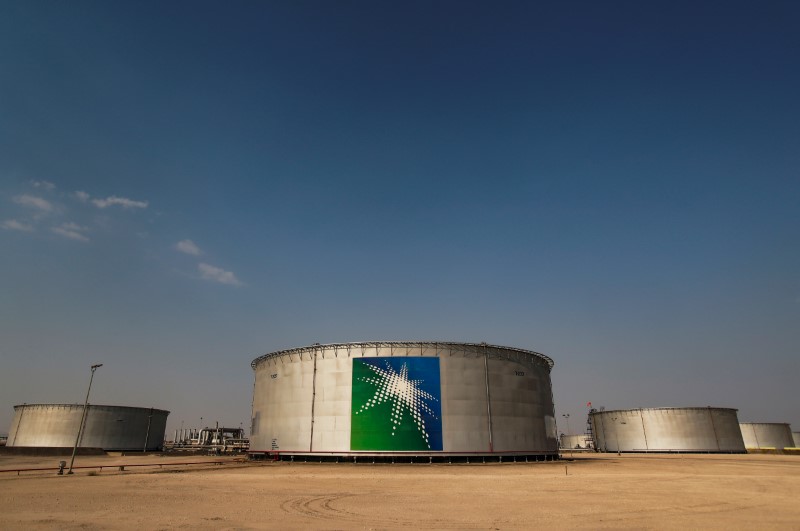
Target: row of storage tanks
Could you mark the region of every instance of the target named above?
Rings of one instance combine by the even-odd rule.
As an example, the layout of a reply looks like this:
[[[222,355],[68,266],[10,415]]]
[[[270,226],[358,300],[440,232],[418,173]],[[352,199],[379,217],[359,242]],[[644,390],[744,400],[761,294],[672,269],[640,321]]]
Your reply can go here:
[[[788,424],[739,423],[736,409],[706,407],[638,409],[619,411],[593,411],[590,418],[593,433],[557,439],[550,373],[554,361],[542,354],[528,350],[484,344],[437,342],[370,342],[311,346],[265,354],[252,362],[255,378],[250,454],[297,455],[343,455],[382,454],[555,456],[561,448],[592,447],[601,451],[745,453],[747,449],[796,447],[800,444],[794,440]]]
[[[349,456],[370,455],[482,456],[493,455],[555,457],[559,451],[550,374],[554,363],[548,356],[530,350],[478,343],[389,341],[314,345],[269,353],[253,360],[254,382],[250,444],[250,454],[281,456]],[[709,408],[667,408],[593,412],[590,417],[592,446],[602,451],[744,452],[746,448],[795,446],[788,425],[739,424],[735,409]],[[80,446],[119,450],[153,450],[162,446],[169,412],[158,409],[91,405],[88,410]],[[8,440],[8,446],[73,446],[83,413],[83,406],[58,404],[17,405]],[[584,435],[574,441],[562,440],[561,447],[589,446]]]

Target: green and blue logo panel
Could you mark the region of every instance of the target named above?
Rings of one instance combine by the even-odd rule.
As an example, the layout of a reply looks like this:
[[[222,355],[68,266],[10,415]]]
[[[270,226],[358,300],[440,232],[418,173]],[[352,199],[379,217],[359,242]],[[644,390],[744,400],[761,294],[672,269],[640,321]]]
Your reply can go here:
[[[442,451],[441,392],[439,357],[379,357],[353,359],[351,421],[351,451]]]

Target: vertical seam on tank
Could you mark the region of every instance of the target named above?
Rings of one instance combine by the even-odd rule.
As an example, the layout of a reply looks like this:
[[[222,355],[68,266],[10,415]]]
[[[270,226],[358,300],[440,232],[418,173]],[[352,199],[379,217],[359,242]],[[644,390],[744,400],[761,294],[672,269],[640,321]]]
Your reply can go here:
[[[721,451],[721,447],[719,439],[714,422],[712,411],[711,407],[709,405],[708,409],[711,426],[712,428],[717,446],[718,451]]]
[[[645,442],[645,447],[646,451],[649,451],[649,443],[648,443],[646,431],[644,419],[644,410],[640,408],[640,416],[642,424],[643,434]]]
[[[489,451],[493,452],[492,418],[490,389],[488,371],[488,352],[485,344],[483,345],[484,355],[485,379],[487,406],[488,434],[489,438]]]
[[[309,451],[313,451],[314,422],[316,391],[317,358],[318,349],[316,347],[313,352],[313,366],[312,389],[311,417],[311,425],[309,447]]]

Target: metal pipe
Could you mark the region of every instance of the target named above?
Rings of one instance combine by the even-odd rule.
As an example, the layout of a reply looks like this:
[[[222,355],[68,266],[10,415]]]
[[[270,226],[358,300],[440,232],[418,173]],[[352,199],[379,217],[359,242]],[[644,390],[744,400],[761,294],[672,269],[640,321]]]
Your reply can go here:
[[[88,388],[78,432],[73,449],[68,474],[73,474],[73,466],[78,446],[82,433],[87,412],[89,396],[91,388],[94,372],[95,374],[96,369],[102,366],[102,364],[95,364],[90,367],[91,371],[90,380]]]

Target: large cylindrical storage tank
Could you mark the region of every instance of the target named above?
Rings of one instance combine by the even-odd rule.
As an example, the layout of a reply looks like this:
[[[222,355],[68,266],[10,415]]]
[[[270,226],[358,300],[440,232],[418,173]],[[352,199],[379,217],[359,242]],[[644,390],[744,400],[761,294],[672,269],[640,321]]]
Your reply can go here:
[[[789,423],[741,423],[740,426],[746,448],[751,449],[781,449],[795,446]]]
[[[505,455],[556,456],[558,452],[550,376],[553,361],[544,355],[527,350],[484,344],[441,342],[362,342],[356,343],[317,345],[270,353],[255,359],[251,365],[255,373],[250,450],[250,454],[343,456],[378,455],[446,456],[459,455]]]
[[[561,450],[562,449],[588,449],[593,448],[593,442],[591,436],[583,434],[579,435],[570,435],[562,434],[559,440]]]
[[[169,411],[151,408],[102,405],[88,405],[83,431],[78,447],[97,448],[113,451],[152,451],[162,448]],[[7,445],[11,447],[73,447],[78,433],[84,406],[75,404],[27,404],[14,406],[15,413],[10,430]]]
[[[604,411],[596,411],[589,414],[596,449],[605,452],[672,452],[717,453],[745,453],[745,448],[739,427],[736,409],[707,407],[688,407],[684,408],[652,408]]]

